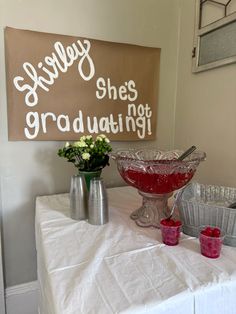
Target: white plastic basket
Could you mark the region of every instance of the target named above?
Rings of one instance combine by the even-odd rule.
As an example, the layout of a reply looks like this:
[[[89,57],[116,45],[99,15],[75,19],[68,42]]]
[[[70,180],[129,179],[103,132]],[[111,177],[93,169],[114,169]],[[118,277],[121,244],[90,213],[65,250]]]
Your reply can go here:
[[[177,203],[180,216],[183,223],[183,233],[193,236],[198,237],[198,230],[201,225],[212,225],[220,227],[226,234],[224,244],[232,246],[236,246],[236,209],[228,208],[228,206],[236,201],[236,188],[227,187],[211,185],[206,185],[192,182],[184,190]]]

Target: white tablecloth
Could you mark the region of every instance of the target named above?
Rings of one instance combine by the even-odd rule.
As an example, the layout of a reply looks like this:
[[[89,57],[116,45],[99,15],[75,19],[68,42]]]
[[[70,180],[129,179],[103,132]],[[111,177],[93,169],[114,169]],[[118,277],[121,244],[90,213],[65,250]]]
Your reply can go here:
[[[168,247],[162,243],[159,229],[138,228],[128,215],[141,204],[141,199],[136,190],[130,187],[108,189],[110,213],[109,223],[102,226],[94,226],[85,221],[75,221],[69,218],[69,194],[54,195],[38,197],[36,201],[36,240],[38,267],[38,278],[40,289],[40,314],[78,314],[82,313],[107,314],[113,313],[200,314],[236,314],[236,249],[228,246],[223,246],[221,257],[214,260],[209,259],[200,255],[198,239],[181,234],[180,245],[173,247]]]

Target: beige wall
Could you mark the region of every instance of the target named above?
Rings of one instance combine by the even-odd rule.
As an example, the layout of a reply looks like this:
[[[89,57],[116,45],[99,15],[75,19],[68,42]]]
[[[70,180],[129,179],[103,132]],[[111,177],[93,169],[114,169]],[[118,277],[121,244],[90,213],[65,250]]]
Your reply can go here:
[[[174,128],[174,113],[176,90],[177,50],[179,14],[178,8],[179,0],[59,0],[43,0],[39,1],[31,0],[0,0],[0,140],[1,153],[0,155],[1,207],[3,224],[4,256],[6,285],[10,286],[36,280],[36,257],[34,233],[34,207],[36,195],[40,195],[64,192],[69,190],[70,177],[75,171],[72,165],[57,157],[56,153],[59,146],[63,144],[59,142],[8,142],[7,135],[7,109],[4,58],[4,45],[3,30],[5,26],[86,37],[104,40],[158,47],[162,48],[161,57],[160,90],[158,112],[158,124],[157,128],[158,140],[151,144],[167,150],[173,146]],[[114,164],[104,170],[104,176],[108,185],[116,185],[122,183]],[[113,147],[141,145],[139,143],[112,143]]]
[[[196,74],[191,73],[191,54],[193,43],[195,0],[181,0],[181,16],[179,49],[178,78],[176,105],[175,132],[175,137],[174,142],[176,147],[183,148],[195,144],[199,149],[204,150],[207,154],[207,160],[199,167],[196,179],[208,184],[216,184],[236,187],[236,178],[235,174],[236,162],[236,65],[234,64]]]

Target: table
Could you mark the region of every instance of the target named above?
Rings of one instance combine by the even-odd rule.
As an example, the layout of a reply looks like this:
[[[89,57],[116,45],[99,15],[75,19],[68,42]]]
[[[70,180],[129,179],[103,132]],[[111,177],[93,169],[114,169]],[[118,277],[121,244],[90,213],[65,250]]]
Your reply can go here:
[[[82,313],[97,314],[115,313],[198,314],[236,314],[236,249],[228,246],[223,246],[221,257],[214,260],[208,259],[200,254],[198,239],[182,234],[179,245],[174,247],[167,246],[162,243],[160,231],[156,229],[138,227],[129,217],[130,213],[141,205],[141,198],[133,187],[120,187],[108,189],[110,216],[108,225],[94,226],[85,221],[75,221],[69,218],[69,195],[65,194],[36,197],[36,241],[40,298],[40,314],[78,314]]]

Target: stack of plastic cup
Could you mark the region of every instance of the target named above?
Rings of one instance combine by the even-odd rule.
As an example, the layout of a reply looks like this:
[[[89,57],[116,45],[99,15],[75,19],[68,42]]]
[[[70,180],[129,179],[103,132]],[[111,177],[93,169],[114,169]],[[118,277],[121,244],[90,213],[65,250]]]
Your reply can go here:
[[[79,220],[83,220],[88,218],[88,206],[87,202],[88,200],[88,196],[86,184],[84,177],[85,176],[79,175],[75,175],[71,177],[70,198],[70,215],[72,219]]]
[[[95,177],[97,178],[93,178],[90,182],[90,189],[88,203],[88,221],[90,224],[97,225],[102,225],[108,222],[109,218],[108,209],[108,199],[105,185],[104,184],[103,179],[99,177]]]

